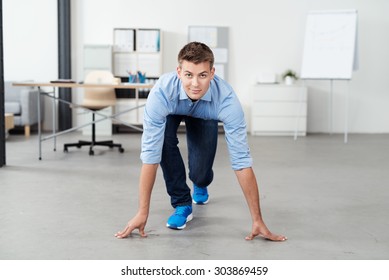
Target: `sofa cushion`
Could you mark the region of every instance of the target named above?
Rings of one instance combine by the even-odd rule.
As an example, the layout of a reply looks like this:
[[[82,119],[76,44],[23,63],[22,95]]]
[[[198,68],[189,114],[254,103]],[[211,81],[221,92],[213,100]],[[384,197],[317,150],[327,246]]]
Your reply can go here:
[[[5,113],[11,113],[15,115],[20,115],[21,113],[21,106],[19,102],[6,102],[5,101],[4,106]]]

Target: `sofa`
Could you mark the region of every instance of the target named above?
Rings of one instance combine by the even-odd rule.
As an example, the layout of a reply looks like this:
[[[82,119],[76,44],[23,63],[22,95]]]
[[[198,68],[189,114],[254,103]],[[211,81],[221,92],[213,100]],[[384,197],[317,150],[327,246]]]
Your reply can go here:
[[[12,86],[13,81],[4,81],[4,97],[5,113],[9,113],[14,115],[14,127],[24,127],[24,133],[26,137],[30,136],[31,126],[38,124],[38,110],[37,106],[38,98],[38,89],[31,87],[18,87]],[[44,118],[44,98],[41,98],[41,123]]]

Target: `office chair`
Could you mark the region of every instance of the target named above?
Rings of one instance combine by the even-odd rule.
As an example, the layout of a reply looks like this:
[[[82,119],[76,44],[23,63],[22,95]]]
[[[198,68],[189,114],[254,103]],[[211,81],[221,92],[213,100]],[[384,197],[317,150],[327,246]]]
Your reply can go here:
[[[115,105],[116,101],[116,97],[114,88],[90,87],[85,87],[84,90],[84,100],[80,107],[88,109],[92,111],[92,137],[91,141],[85,141],[81,140],[76,143],[72,143],[64,144],[64,151],[67,152],[69,147],[76,147],[80,148],[83,146],[89,146],[89,155],[95,155],[93,150],[94,146],[106,146],[112,148],[117,147],[122,154],[124,151],[121,144],[117,144],[110,140],[108,141],[96,141],[95,113],[93,112]],[[112,84],[115,82],[115,78],[111,72],[98,70],[99,71],[91,71],[86,77],[84,81],[85,84]]]

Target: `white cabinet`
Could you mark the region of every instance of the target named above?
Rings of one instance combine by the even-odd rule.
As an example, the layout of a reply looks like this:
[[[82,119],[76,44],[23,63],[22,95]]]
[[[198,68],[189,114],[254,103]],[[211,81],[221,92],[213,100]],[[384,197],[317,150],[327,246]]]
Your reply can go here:
[[[144,106],[146,102],[147,99],[118,99],[115,108],[116,112],[120,112],[125,111],[131,108],[135,108],[139,107],[138,109],[130,110],[129,112],[119,115],[117,118],[122,121],[129,123],[133,125],[142,125],[143,123],[143,117],[144,107],[139,106]]]
[[[147,84],[154,84],[162,74],[162,34],[162,30],[157,28],[113,28],[113,45],[84,45],[84,75],[93,70],[109,70],[124,83],[129,82],[129,72],[134,75],[140,72],[145,76],[145,81],[131,81],[134,82],[143,82]],[[121,88],[115,90],[117,98],[117,103],[110,109],[112,113],[116,113],[136,107],[140,107],[146,103],[150,88],[141,88],[135,89]],[[142,107],[117,116],[117,118],[131,124],[139,126],[143,124],[143,107]],[[106,135],[112,132],[112,124],[119,125],[120,123],[114,120],[108,119],[96,124],[96,135]],[[87,114],[84,119],[80,118],[78,122],[84,123],[92,118]],[[90,128],[86,127],[83,131],[84,134],[90,134]]]
[[[302,136],[306,136],[307,112],[307,88],[299,85],[256,85],[251,88],[251,135],[294,135],[296,129],[297,127],[297,135]]]
[[[132,28],[114,28],[114,42],[112,55],[113,57],[113,74],[117,77],[129,77],[129,72],[135,74],[139,71],[145,74],[149,78],[158,78],[162,73],[162,33],[160,29]]]
[[[114,40],[112,56],[113,62],[113,72],[116,77],[120,77],[122,82],[131,82],[129,79],[129,73],[136,75],[138,71],[142,73],[146,76],[145,83],[150,84],[154,84],[162,74],[162,30],[157,28],[114,28]],[[127,109],[141,106],[145,104],[150,90],[149,88],[141,88],[137,89],[116,89],[117,98],[117,103],[114,108],[114,112],[121,112]],[[118,119],[134,125],[141,126],[143,123],[143,107],[118,116]]]

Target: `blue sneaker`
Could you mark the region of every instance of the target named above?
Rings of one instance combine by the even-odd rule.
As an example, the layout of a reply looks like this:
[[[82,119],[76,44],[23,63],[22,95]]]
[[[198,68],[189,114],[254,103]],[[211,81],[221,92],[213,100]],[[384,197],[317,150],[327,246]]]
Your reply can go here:
[[[168,220],[166,225],[168,228],[175,229],[183,229],[186,227],[186,223],[192,220],[193,217],[192,212],[192,207],[191,205],[188,205],[184,206],[177,206],[173,215],[170,216]]]
[[[193,203],[202,205],[203,204],[207,204],[209,200],[209,196],[208,192],[207,187],[201,188],[197,186],[194,183],[193,199]]]

